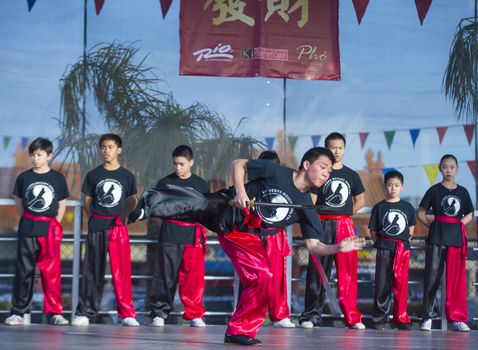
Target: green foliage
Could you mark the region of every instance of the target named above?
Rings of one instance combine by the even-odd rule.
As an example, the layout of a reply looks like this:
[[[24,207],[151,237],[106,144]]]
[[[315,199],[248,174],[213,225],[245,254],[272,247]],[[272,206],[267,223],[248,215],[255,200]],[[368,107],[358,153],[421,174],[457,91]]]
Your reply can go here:
[[[231,162],[235,157],[251,157],[257,147],[264,147],[260,142],[248,137],[235,138],[225,119],[198,102],[186,108],[179,105],[170,94],[159,91],[157,87],[162,81],[155,76],[152,68],[145,65],[146,57],[141,58],[136,64],[139,48],[114,43],[97,45],[90,50],[85,60],[81,59],[73,65],[68,67],[61,80],[61,113],[59,122],[64,142],[56,154],[66,155],[63,166],[80,167],[83,174],[102,163],[102,159],[98,147],[99,131],[105,128],[119,134],[124,139],[122,163],[137,174],[141,183],[146,187],[154,185],[159,178],[171,172],[171,152],[178,144],[189,144],[195,151],[195,158],[199,173],[206,179],[225,179]],[[84,110],[92,110],[84,104],[85,99],[93,101],[99,116],[84,115]]]

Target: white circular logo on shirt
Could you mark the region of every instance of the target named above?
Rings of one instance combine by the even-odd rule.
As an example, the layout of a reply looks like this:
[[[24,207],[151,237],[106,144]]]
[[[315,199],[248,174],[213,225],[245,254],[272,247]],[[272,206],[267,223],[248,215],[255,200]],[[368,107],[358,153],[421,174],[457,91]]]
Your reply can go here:
[[[291,217],[293,210],[292,208],[282,207],[276,207],[262,206],[258,205],[256,210],[258,215],[262,218],[264,222],[271,224],[277,223],[282,221],[287,220]],[[279,203],[290,204],[293,202],[290,198],[286,193],[281,191],[277,189],[266,189],[257,202],[274,203]]]
[[[443,213],[447,216],[456,216],[460,210],[460,202],[459,198],[453,195],[446,195],[442,200],[441,205]]]
[[[26,207],[31,211],[41,213],[49,210],[52,202],[54,198],[54,191],[53,187],[49,184],[44,182],[36,182],[29,185],[26,191],[25,199],[26,203]]]
[[[106,179],[99,182],[96,188],[96,199],[99,205],[109,208],[114,207],[118,204],[122,197],[123,191],[122,186],[120,182],[114,179]]]
[[[383,230],[387,235],[393,236],[400,235],[405,229],[407,225],[407,221],[404,214],[400,211],[391,209],[386,214],[383,219],[382,224]]]
[[[348,183],[342,179],[336,178],[329,180],[325,185],[324,189],[325,199],[325,205],[332,207],[343,207],[346,203],[350,192],[350,188]]]

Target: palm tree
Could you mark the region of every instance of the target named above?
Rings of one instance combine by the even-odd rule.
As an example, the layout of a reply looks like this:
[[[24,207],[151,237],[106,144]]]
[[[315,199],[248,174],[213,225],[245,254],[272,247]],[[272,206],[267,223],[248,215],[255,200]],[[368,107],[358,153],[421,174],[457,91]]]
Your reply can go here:
[[[170,172],[171,166],[170,153],[177,144],[189,144],[196,150],[198,171],[205,179],[225,179],[232,158],[252,156],[257,148],[264,147],[259,141],[248,137],[234,137],[225,119],[198,102],[185,108],[175,101],[171,93],[161,92],[157,87],[162,81],[155,76],[152,68],[145,65],[147,56],[137,59],[139,48],[113,43],[98,45],[92,48],[83,59],[68,67],[61,80],[61,112],[59,123],[61,130],[62,146],[57,150],[57,155],[62,154],[64,159],[62,167],[85,173],[102,162],[97,142],[102,129],[112,130],[123,137],[125,145],[122,161],[125,166],[133,170],[144,187],[152,186],[161,177]],[[95,104],[85,104],[86,97]]]

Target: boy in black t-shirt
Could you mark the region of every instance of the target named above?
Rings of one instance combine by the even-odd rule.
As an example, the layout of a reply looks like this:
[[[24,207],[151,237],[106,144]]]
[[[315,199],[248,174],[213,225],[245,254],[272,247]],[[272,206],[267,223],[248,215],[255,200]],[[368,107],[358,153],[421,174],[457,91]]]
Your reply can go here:
[[[343,164],[346,142],[345,138],[341,133],[333,132],[326,137],[324,146],[331,150],[336,160],[329,178],[320,188],[313,190],[317,197],[316,205],[320,206],[318,213],[324,229],[323,242],[330,244],[335,243],[355,235],[353,222],[351,216],[360,210],[365,204],[364,187],[358,174],[353,170]],[[324,256],[320,258],[326,277],[329,278],[334,260],[337,272],[337,288],[340,307],[344,315],[345,324],[351,329],[361,330],[365,328],[361,319],[362,313],[357,309],[358,279],[358,256],[356,250],[344,254],[340,253],[333,256]],[[299,317],[299,322],[302,328],[310,328],[323,325],[323,321],[321,317],[325,303],[325,289],[316,271],[314,259],[310,257],[307,269],[305,298],[304,299],[304,311]]]
[[[394,170],[386,173],[384,179],[386,194],[386,199],[373,206],[369,224],[370,234],[377,249],[376,257],[375,286],[373,316],[374,328],[382,330],[390,314],[392,289],[394,294],[393,321],[399,330],[410,330],[410,319],[407,312],[408,292],[408,275],[410,255],[410,244],[409,240],[413,233],[416,222],[415,211],[411,204],[400,199],[400,194],[403,189],[403,175],[399,172]]]
[[[40,271],[44,299],[43,312],[49,316],[49,323],[55,325],[67,325],[68,321],[62,316],[61,275],[60,245],[63,233],[60,223],[66,209],[65,200],[69,194],[64,176],[60,173],[51,169],[48,164],[52,157],[53,146],[50,140],[42,138],[37,138],[29,145],[29,156],[33,166],[30,170],[23,172],[17,177],[13,193],[16,200],[16,206],[21,217],[18,232],[16,271],[13,288],[11,315],[4,322],[8,325],[20,325],[27,324],[24,315],[29,313],[32,299],[36,264]]]
[[[150,306],[152,322],[151,326],[162,327],[165,320],[173,309],[177,283],[179,287],[179,295],[184,307],[183,318],[190,321],[190,325],[194,327],[205,327],[206,325],[202,318],[205,312],[203,304],[204,286],[206,238],[206,229],[201,225],[170,219],[166,219],[162,222],[159,234],[159,240],[158,255],[156,255],[150,299]],[[179,145],[172,153],[174,172],[163,178],[156,184],[155,188],[160,189],[167,185],[174,185],[193,189],[201,193],[209,193],[208,183],[200,177],[192,173],[192,166],[194,165],[193,152],[189,146]]]
[[[456,183],[455,176],[458,170],[458,162],[455,156],[446,153],[440,160],[440,171],[443,177],[441,182],[429,188],[420,202],[417,218],[429,229],[426,245],[425,270],[425,280],[424,287],[421,330],[430,331],[432,323],[431,319],[437,314],[435,309],[436,303],[436,293],[438,289],[446,260],[446,318],[453,322],[454,330],[467,332],[471,330],[466,323],[468,319],[467,300],[466,267],[467,241],[465,225],[472,220],[474,210],[470,196],[467,190]],[[430,208],[434,216],[431,221],[426,214]]]
[[[107,251],[110,257],[110,266],[115,293],[118,312],[118,317],[122,319],[122,324],[126,326],[140,326],[135,318],[136,314],[132,299],[131,260],[129,237],[127,228],[123,223],[125,217],[132,211],[137,201],[135,195],[137,191],[135,178],[133,174],[121,166],[118,158],[122,151],[122,140],[117,134],[105,134],[100,137],[99,144],[104,161],[103,165],[94,169],[87,174],[82,187],[84,198],[84,210],[89,217],[86,244],[86,249],[80,286],[79,301],[72,322],[73,326],[83,326],[89,324],[89,318],[95,317],[98,312],[103,292],[107,257]]]

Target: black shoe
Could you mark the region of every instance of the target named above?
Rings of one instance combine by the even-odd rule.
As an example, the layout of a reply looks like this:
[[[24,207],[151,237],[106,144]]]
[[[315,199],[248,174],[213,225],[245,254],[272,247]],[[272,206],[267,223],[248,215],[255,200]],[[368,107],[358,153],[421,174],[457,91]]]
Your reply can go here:
[[[411,330],[411,324],[409,323],[401,323],[396,326],[398,330],[409,331]]]
[[[238,344],[242,345],[247,346],[257,345],[262,343],[261,341],[251,337],[245,335],[241,335],[225,334],[224,343],[229,344]]]
[[[372,325],[372,329],[376,329],[378,331],[383,331],[385,328],[385,323],[375,323]]]

